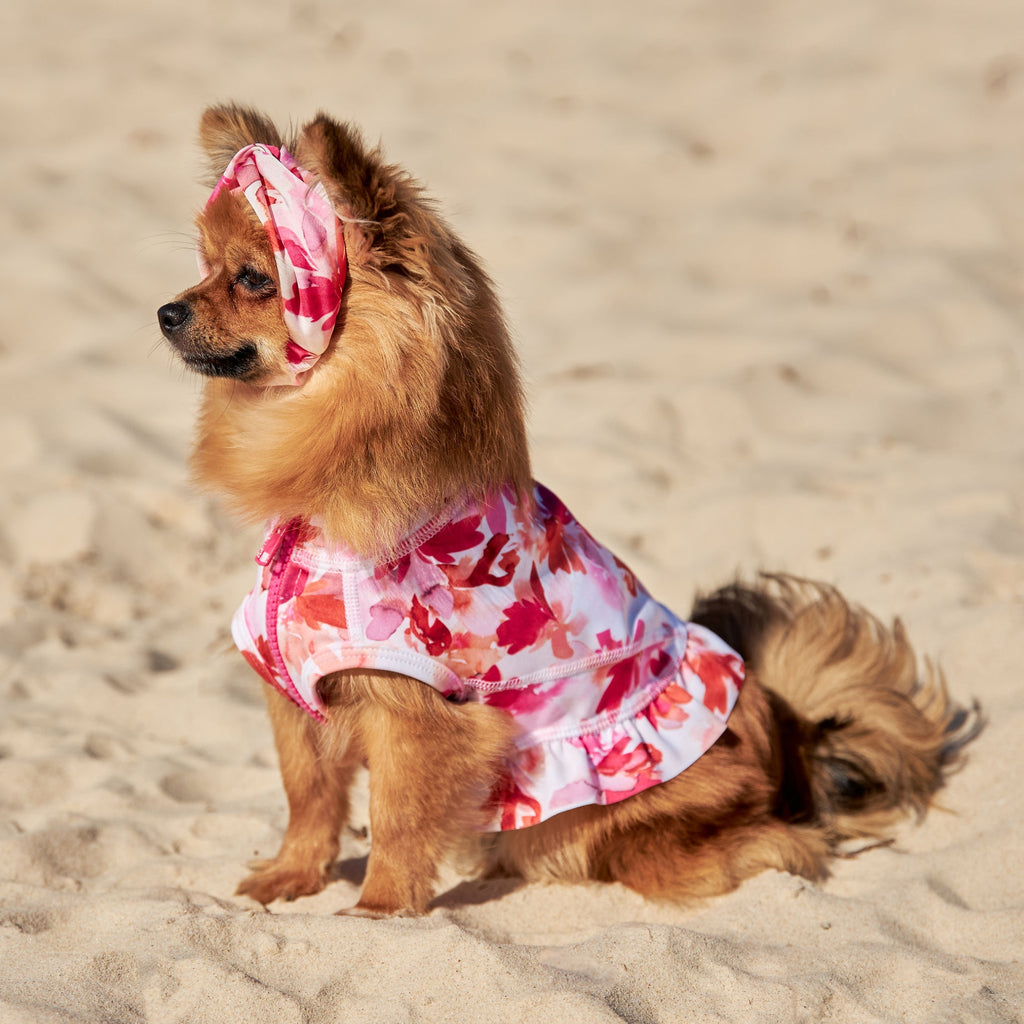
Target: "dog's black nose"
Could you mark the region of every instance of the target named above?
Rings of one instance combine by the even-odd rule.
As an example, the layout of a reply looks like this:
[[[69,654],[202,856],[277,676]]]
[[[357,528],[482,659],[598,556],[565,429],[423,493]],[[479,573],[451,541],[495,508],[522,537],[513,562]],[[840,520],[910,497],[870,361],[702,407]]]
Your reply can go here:
[[[169,337],[189,321],[192,314],[191,308],[187,304],[180,302],[173,302],[161,306],[157,313],[159,325],[164,335]]]

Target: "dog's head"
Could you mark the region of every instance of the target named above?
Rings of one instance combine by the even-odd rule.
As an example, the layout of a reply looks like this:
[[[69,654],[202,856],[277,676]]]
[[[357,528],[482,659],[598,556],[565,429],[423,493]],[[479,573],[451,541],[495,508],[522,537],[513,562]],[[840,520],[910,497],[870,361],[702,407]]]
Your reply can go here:
[[[278,375],[289,339],[282,313],[279,280],[267,235],[251,209],[247,209],[236,194],[222,192],[199,217],[200,251],[209,271],[201,282],[157,310],[161,330],[187,366],[207,376],[234,379],[255,384]]]
[[[502,315],[488,278],[407,173],[367,147],[353,128],[320,115],[286,140],[266,117],[246,108],[219,105],[206,111],[199,127],[213,191],[197,220],[202,279],[158,310],[160,329],[187,366],[208,378],[193,463],[201,482],[228,495],[236,508],[250,518],[303,514],[343,520],[342,505],[373,504],[375,517],[391,516],[395,521],[463,493],[529,481],[518,374]]]
[[[315,171],[298,164],[270,121],[250,109],[224,106],[207,109],[200,125],[200,140],[208,155],[214,189],[197,220],[199,264],[203,279],[157,311],[161,331],[189,367],[208,377],[225,378],[256,386],[299,385],[330,344],[338,323],[350,244],[365,269],[377,269],[377,286],[386,286],[388,273],[409,276],[399,251],[382,264],[379,249],[402,249],[402,232],[392,228],[405,222],[417,199],[408,179],[366,151],[355,131],[321,116],[287,146],[304,154]],[[432,259],[444,261],[445,231],[435,232]]]

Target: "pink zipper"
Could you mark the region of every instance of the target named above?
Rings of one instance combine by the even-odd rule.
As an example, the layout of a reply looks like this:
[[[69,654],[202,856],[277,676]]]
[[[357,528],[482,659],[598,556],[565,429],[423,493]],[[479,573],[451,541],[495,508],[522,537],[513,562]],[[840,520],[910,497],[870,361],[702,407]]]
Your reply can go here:
[[[279,676],[285,683],[285,693],[292,701],[319,721],[325,721],[325,716],[318,710],[309,706],[296,689],[279,645],[278,634],[278,619],[280,606],[285,599],[281,593],[283,574],[298,539],[300,520],[294,519],[281,526],[276,527],[267,538],[256,559],[258,564],[271,567],[271,579],[267,592],[266,615],[266,630],[269,647]]]
[[[256,563],[264,567],[270,565],[274,560],[281,546],[286,533],[292,525],[293,520],[285,524],[278,524],[269,532],[259,552],[255,558]]]

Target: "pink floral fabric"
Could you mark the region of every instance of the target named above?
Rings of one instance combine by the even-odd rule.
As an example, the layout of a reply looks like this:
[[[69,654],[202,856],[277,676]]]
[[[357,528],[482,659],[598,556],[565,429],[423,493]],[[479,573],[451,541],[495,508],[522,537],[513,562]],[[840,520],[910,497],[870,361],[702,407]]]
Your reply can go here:
[[[266,383],[274,385],[300,385],[306,373],[326,349],[334,331],[348,268],[342,226],[332,207],[323,184],[314,181],[310,173],[299,167],[287,149],[258,144],[247,146],[235,154],[207,201],[207,208],[223,190],[241,191],[265,228],[273,250],[278,273],[284,318],[290,338],[287,354],[288,370],[281,376]],[[200,270],[204,277],[210,272],[200,255]]]
[[[492,831],[530,826],[572,807],[617,802],[680,774],[722,734],[744,678],[743,660],[719,638],[699,625],[685,623],[651,597],[625,565],[593,539],[552,492],[536,484],[531,502],[519,502],[508,492],[484,502],[463,501],[417,531],[388,556],[373,561],[327,543],[316,525],[297,520],[271,527],[260,555],[258,581],[233,618],[233,637],[245,657],[262,677],[319,720],[326,714],[316,686],[325,675],[344,669],[372,668],[400,672],[433,687],[450,700],[482,702],[510,713],[519,729],[514,753],[489,804]]]

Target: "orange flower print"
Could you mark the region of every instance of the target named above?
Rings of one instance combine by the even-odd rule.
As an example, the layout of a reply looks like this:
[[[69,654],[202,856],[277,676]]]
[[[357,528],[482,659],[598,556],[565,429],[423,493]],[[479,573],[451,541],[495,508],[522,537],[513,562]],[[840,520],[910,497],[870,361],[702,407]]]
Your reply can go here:
[[[413,595],[410,616],[410,627],[412,632],[424,645],[429,656],[439,656],[451,646],[452,636],[444,622],[437,618],[432,621],[429,610],[420,603],[417,597]]]
[[[704,685],[704,696],[702,702],[709,710],[725,713],[729,706],[730,691],[737,689],[743,678],[743,663],[739,656],[732,652],[725,653],[712,651],[699,640],[694,633],[690,635],[686,651],[686,661],[694,673]]]
[[[348,628],[346,611],[343,599],[340,595],[326,589],[321,580],[308,585],[295,599],[295,612],[310,626],[314,628],[319,624],[331,626],[344,631]]]

